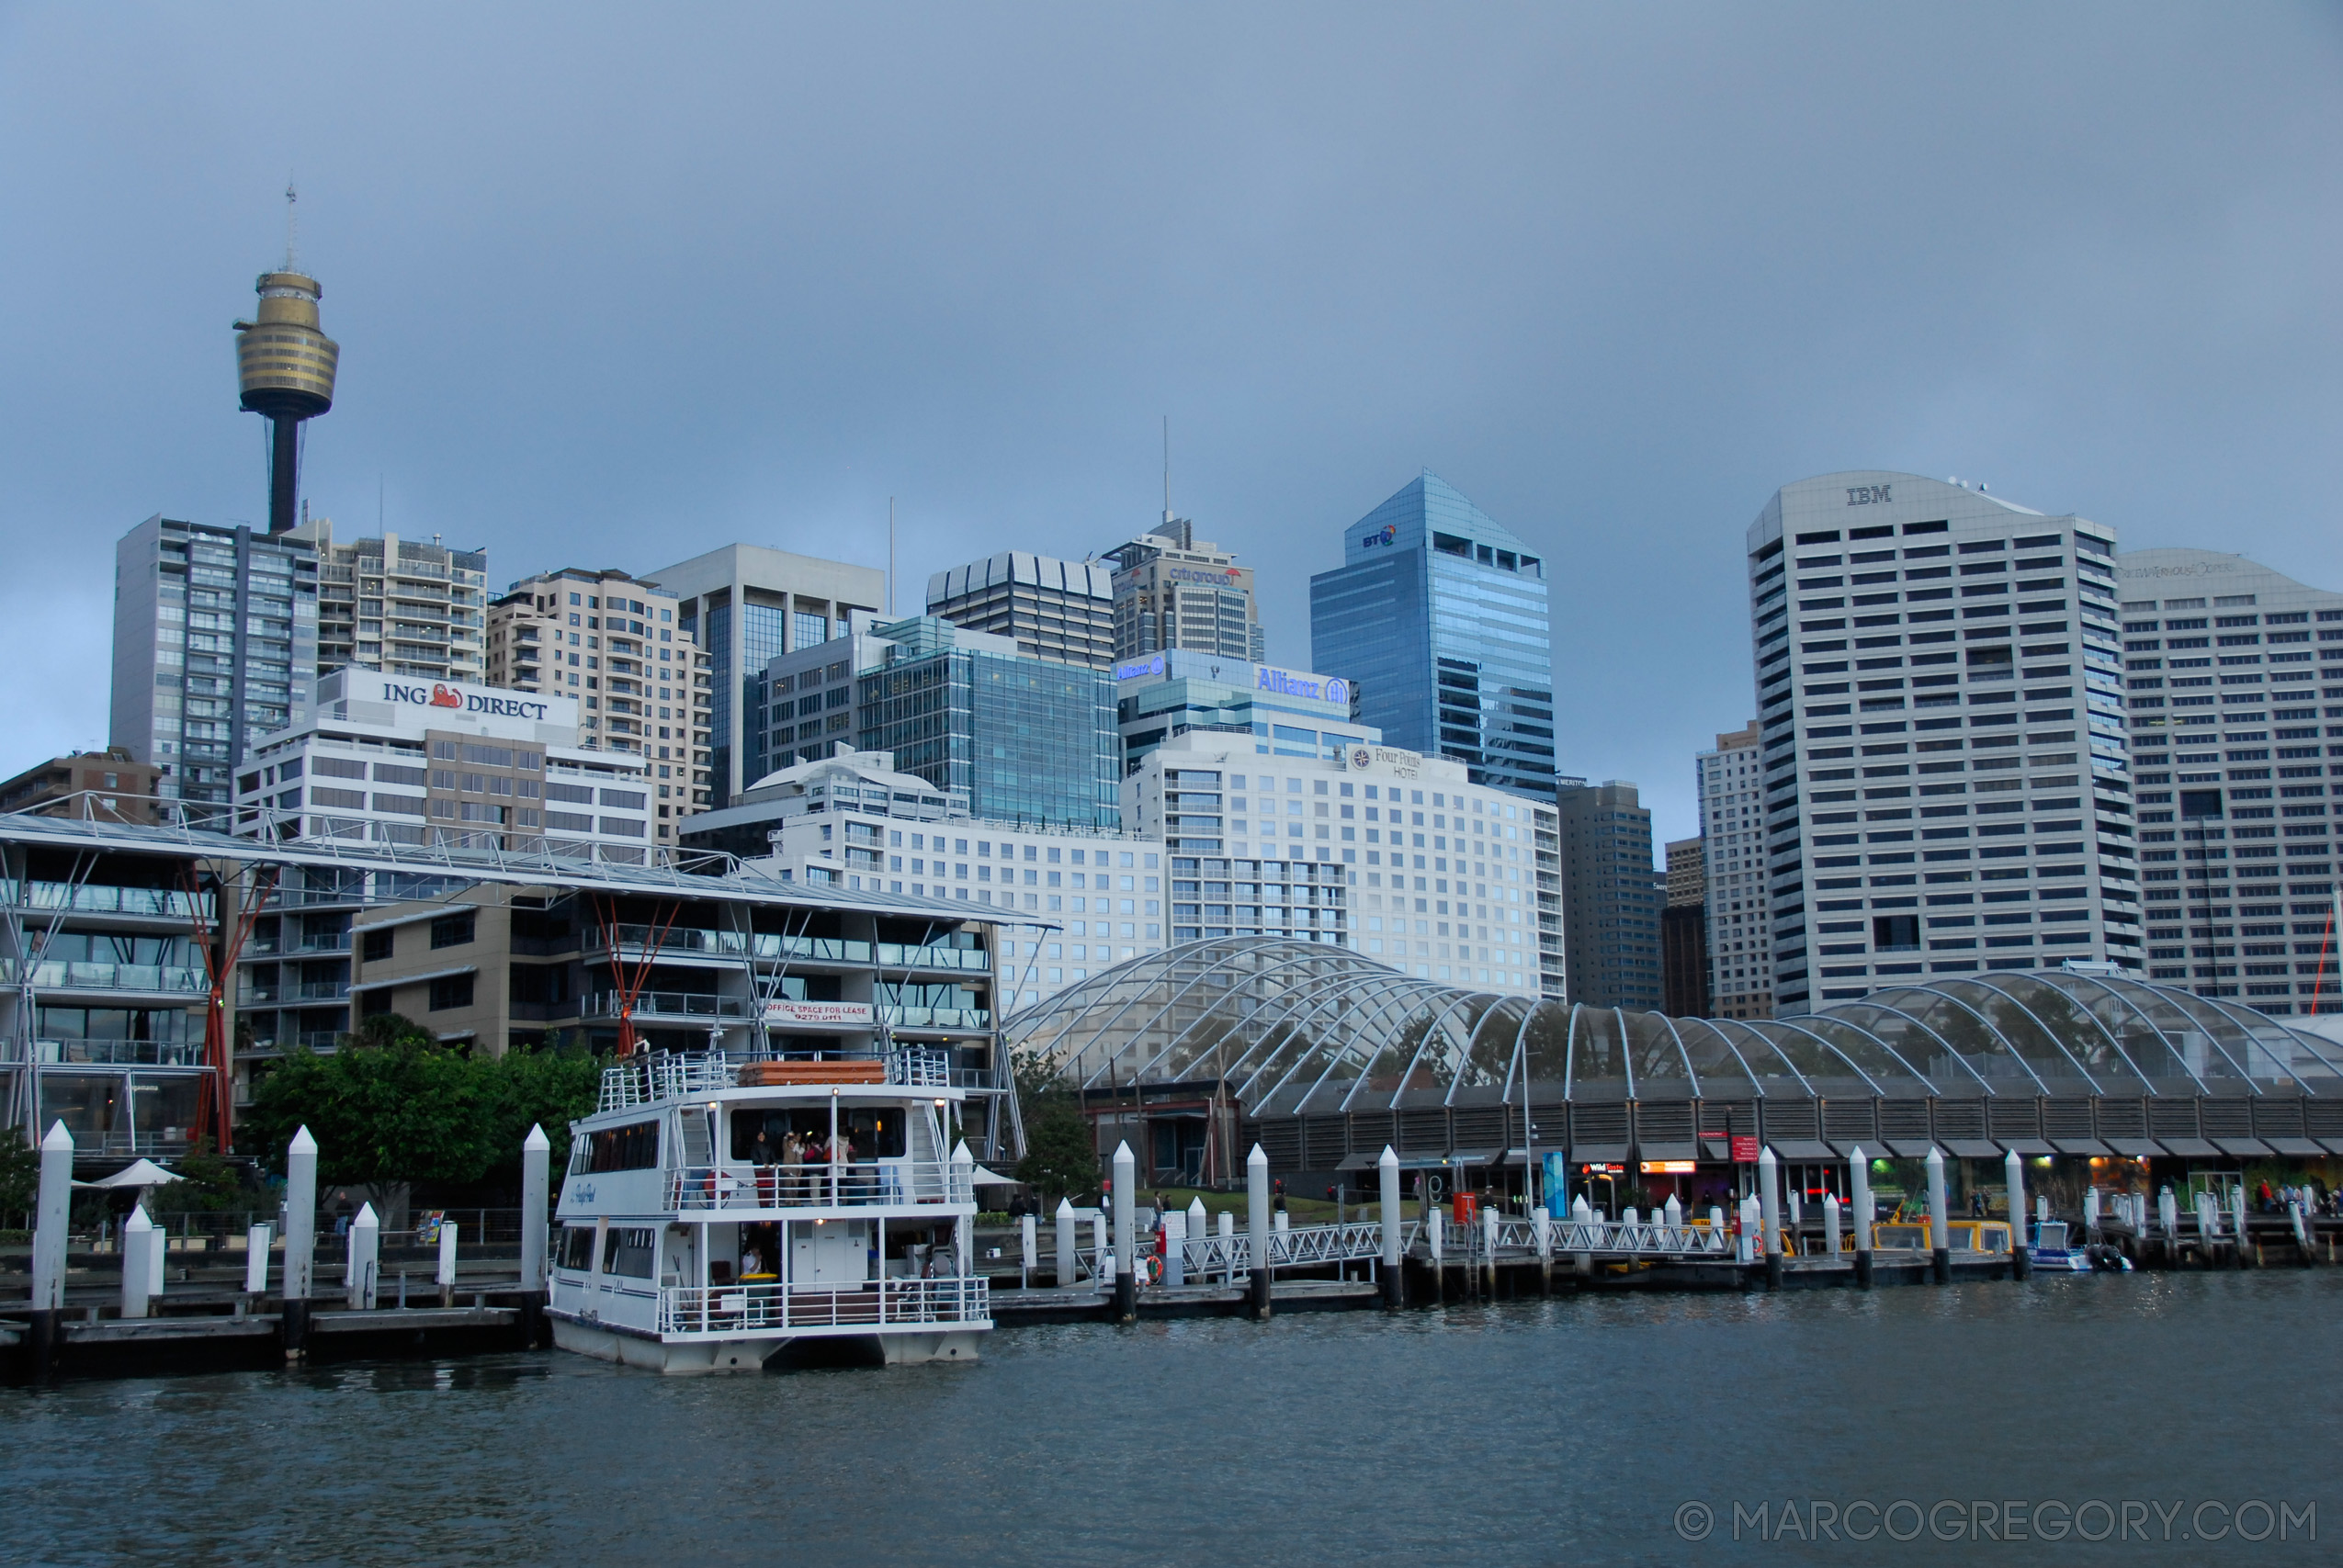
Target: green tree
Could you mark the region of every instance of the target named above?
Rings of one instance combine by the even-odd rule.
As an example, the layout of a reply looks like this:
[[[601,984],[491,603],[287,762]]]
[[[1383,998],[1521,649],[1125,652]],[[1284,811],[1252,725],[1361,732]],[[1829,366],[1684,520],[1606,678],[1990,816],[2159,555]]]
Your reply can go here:
[[[30,1213],[37,1203],[40,1170],[40,1151],[11,1131],[0,1131],[0,1214]]]
[[[497,1154],[494,1169],[518,1173],[523,1141],[532,1124],[542,1126],[550,1145],[550,1168],[557,1173],[566,1167],[571,1141],[570,1122],[592,1113],[597,1102],[604,1060],[578,1044],[560,1045],[557,1032],[549,1032],[545,1043],[538,1048],[511,1050],[493,1065],[494,1100],[491,1113],[490,1139]]]
[[[215,1153],[207,1136],[176,1163],[179,1179],[156,1189],[152,1205],[155,1213],[222,1212],[258,1207],[257,1195],[247,1188],[241,1168]]]
[[[492,1141],[500,1090],[486,1064],[442,1046],[424,1031],[396,1014],[368,1019],[331,1056],[297,1049],[256,1085],[245,1125],[249,1143],[273,1169],[282,1171],[286,1145],[299,1127],[306,1124],[320,1145],[319,1179],[329,1183],[383,1183],[426,1180],[462,1184],[479,1181],[500,1161]]]
[[[1016,1178],[1034,1188],[1043,1198],[1046,1208],[1053,1208],[1061,1198],[1095,1190],[1101,1178],[1092,1126],[1070,1096],[1056,1093],[1032,1102],[1026,1126],[1028,1152],[1017,1166]]]

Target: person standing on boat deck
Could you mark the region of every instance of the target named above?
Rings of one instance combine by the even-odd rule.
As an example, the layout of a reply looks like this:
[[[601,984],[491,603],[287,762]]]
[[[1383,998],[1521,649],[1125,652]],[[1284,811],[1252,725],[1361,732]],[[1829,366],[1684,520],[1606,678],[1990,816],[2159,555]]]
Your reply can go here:
[[[760,1206],[771,1206],[775,1201],[775,1174],[772,1168],[776,1164],[775,1153],[767,1130],[760,1126],[752,1142],[749,1158],[753,1168]]]
[[[782,1142],[780,1159],[784,1191],[792,1201],[803,1199],[802,1166],[804,1159],[804,1142],[794,1129],[787,1133]]]

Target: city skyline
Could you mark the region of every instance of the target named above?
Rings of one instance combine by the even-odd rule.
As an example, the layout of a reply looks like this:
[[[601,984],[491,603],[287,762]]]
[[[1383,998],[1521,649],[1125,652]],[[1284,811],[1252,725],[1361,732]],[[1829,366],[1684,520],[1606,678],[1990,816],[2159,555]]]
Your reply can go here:
[[[1273,23],[1242,61],[1166,22],[1150,65],[1076,86],[1115,39],[938,28],[911,41],[842,18],[790,37],[789,52],[821,66],[804,96],[695,92],[689,113],[613,117],[642,156],[617,159],[548,66],[524,64],[486,101],[432,127],[384,82],[471,102],[426,22],[372,29],[328,17],[288,41],[317,112],[284,116],[192,91],[227,65],[239,28],[161,18],[146,28],[57,11],[25,22],[4,114],[28,143],[58,149],[6,175],[24,231],[57,241],[7,257],[17,383],[0,476],[0,525],[25,544],[5,592],[20,761],[102,742],[108,544],[145,515],[266,521],[260,423],[238,412],[225,328],[280,253],[287,165],[302,188],[300,261],[323,280],[342,360],[334,412],[309,431],[305,489],[339,530],[488,547],[504,581],[585,560],[640,571],[736,539],[883,568],[888,496],[898,497],[897,613],[927,573],[999,548],[1079,558],[1161,514],[1161,415],[1171,414],[1172,506],[1259,571],[1270,661],[1306,667],[1307,577],[1335,564],[1321,542],[1428,464],[1553,561],[1563,771],[1637,780],[1665,836],[1691,830],[1692,786],[1681,761],[1747,707],[1729,539],[1765,494],[1795,477],[1860,466],[1972,477],[2041,510],[2103,518],[2132,547],[2202,547],[2212,516],[2239,550],[2315,585],[2343,581],[2316,450],[2333,418],[2336,318],[2312,265],[2336,219],[2334,34],[2302,14],[2145,25],[2114,42],[2081,17],[2042,23],[2020,64],[1983,29],[1917,18],[1476,21],[1437,35],[1368,27],[1346,45],[1350,65],[1286,96],[1263,90],[1305,48],[1303,23]],[[585,23],[579,56],[634,54],[628,94],[644,107],[680,102],[707,45]],[[1490,107],[1462,119],[1410,110],[1367,136],[1329,140],[1361,92],[1430,70],[1475,84]],[[1918,55],[1977,118],[1964,132],[1897,116],[1862,62]],[[1692,68],[1718,89],[1658,146],[1636,149],[1605,130]],[[812,159],[774,175],[767,153],[867,93],[882,51],[906,73]],[[971,49],[1035,89],[1024,121],[961,113]],[[1158,193],[1144,225],[1068,197],[1098,184],[1104,158]],[[1226,111],[1201,140],[1150,107],[1203,86]],[[684,254],[713,280],[707,307],[666,298]],[[1590,79],[1568,96],[1511,90],[1558,68]],[[750,26],[728,53],[769,59],[779,39]],[[1394,204],[1413,204],[1408,243],[1382,241]],[[961,146],[932,135],[939,113],[978,129]],[[33,309],[98,290],[105,310]],[[467,288],[481,266],[522,287]],[[1079,230],[1024,219],[1081,211]]]

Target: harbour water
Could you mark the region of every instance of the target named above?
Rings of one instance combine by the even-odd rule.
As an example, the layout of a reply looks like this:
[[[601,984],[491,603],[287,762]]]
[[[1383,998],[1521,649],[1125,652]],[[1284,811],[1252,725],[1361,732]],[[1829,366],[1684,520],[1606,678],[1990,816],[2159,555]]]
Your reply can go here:
[[[0,1390],[1,1560],[33,1562],[1078,1564],[2343,1562],[2343,1401],[2336,1397],[2343,1270],[2095,1276],[1861,1292],[1579,1297],[1429,1311],[1022,1328],[991,1335],[980,1364],[671,1380],[554,1353]]]

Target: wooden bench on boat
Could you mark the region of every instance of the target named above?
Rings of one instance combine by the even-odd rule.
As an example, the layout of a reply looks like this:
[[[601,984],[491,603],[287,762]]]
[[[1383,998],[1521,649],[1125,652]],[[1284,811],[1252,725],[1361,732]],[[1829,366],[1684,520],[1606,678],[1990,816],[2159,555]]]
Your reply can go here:
[[[737,1082],[742,1089],[802,1085],[882,1084],[886,1081],[885,1063],[877,1060],[770,1060],[746,1063],[739,1068]]]

